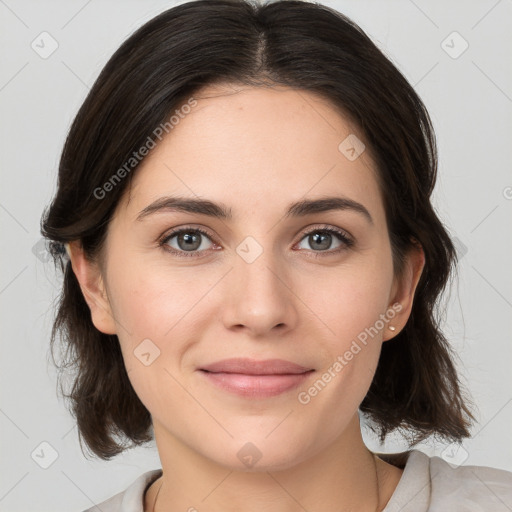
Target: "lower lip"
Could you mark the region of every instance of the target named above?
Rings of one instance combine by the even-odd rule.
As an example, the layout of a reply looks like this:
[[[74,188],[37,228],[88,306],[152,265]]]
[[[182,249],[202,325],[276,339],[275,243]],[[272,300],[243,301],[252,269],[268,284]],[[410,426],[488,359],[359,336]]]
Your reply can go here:
[[[211,382],[220,388],[238,395],[249,398],[266,398],[279,395],[295,388],[302,384],[309,376],[312,371],[305,372],[300,374],[283,374],[261,375],[252,375],[232,373],[215,373],[204,371],[200,372]]]

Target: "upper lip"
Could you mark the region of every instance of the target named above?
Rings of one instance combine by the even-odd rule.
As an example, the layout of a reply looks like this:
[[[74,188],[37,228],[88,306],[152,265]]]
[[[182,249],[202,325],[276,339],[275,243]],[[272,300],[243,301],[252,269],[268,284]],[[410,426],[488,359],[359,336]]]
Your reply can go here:
[[[202,370],[214,373],[235,373],[251,375],[265,375],[288,374],[300,374],[312,370],[312,368],[307,368],[289,361],[280,359],[255,360],[248,358],[232,358],[218,361],[200,368]]]

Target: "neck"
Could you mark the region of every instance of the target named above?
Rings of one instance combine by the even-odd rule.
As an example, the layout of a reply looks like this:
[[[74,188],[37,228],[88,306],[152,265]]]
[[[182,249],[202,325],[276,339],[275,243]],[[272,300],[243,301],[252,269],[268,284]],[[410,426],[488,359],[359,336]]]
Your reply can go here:
[[[285,470],[243,471],[230,469],[204,457],[183,444],[158,424],[154,424],[155,437],[162,464],[163,476],[150,487],[145,497],[145,512],[169,512],[177,510],[204,510],[229,512],[234,511],[254,512],[264,510],[270,512],[293,512],[307,510],[325,510],[373,512],[382,510],[390,499],[403,471],[375,457],[365,446],[361,436],[357,414],[342,436],[319,453]]]

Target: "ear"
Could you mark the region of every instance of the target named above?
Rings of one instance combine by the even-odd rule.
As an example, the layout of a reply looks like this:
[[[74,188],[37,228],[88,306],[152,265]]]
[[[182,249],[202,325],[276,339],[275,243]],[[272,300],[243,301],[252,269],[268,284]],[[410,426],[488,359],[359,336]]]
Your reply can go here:
[[[395,277],[390,298],[390,305],[396,313],[392,320],[389,321],[388,328],[385,329],[383,341],[387,341],[397,335],[405,326],[412,310],[414,295],[425,264],[425,257],[423,249],[417,241],[407,253],[401,275]],[[394,330],[389,329],[389,326],[395,327]]]
[[[97,329],[105,334],[117,334],[117,328],[106,291],[103,278],[98,264],[87,259],[79,240],[68,243],[66,249],[70,258],[73,271],[79,283],[83,295],[90,309],[92,322]]]

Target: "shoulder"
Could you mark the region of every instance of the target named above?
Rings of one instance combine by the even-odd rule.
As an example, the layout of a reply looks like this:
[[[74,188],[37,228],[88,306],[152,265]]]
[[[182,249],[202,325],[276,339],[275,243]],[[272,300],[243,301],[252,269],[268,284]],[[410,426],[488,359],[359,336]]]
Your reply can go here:
[[[481,511],[506,512],[512,510],[512,473],[504,470],[482,466],[463,465],[454,467],[438,456],[431,457],[418,450],[412,450],[406,454],[397,454],[395,460],[405,460],[405,467],[401,478],[392,496],[383,512],[424,512],[446,510],[456,510],[460,512],[474,512]],[[386,460],[393,461],[394,457],[390,456]]]
[[[82,512],[95,512],[100,509],[103,512],[143,512],[143,502],[145,492],[149,485],[163,474],[161,469],[155,469],[142,474],[123,491],[116,494],[108,499],[89,508]]]
[[[512,507],[512,473],[507,471],[489,467],[468,465],[452,466],[440,457],[431,457],[429,460],[432,485],[432,505],[448,500],[452,503],[458,503],[458,510],[475,510],[475,504],[482,505],[482,510],[509,511]]]

